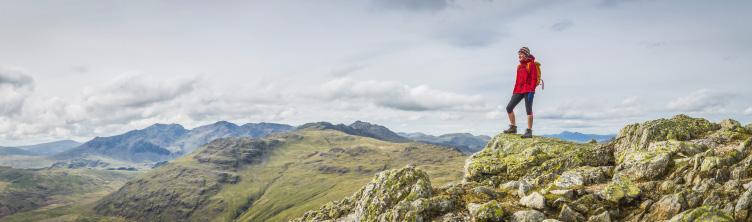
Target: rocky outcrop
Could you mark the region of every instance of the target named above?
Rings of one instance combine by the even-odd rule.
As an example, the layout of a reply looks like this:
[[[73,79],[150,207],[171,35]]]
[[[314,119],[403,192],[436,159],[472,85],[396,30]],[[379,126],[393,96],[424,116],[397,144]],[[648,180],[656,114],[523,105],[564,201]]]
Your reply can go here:
[[[389,216],[367,217],[354,206],[369,206],[375,202],[362,196],[383,196],[405,194],[406,189],[380,190],[367,187],[384,187],[370,184],[350,198],[330,203],[317,210],[307,212],[299,221],[533,221],[752,221],[750,210],[752,206],[752,130],[733,120],[726,120],[716,123],[679,114],[669,119],[660,119],[625,126],[613,141],[603,144],[592,143],[582,144],[547,138],[522,139],[517,135],[500,134],[492,139],[482,151],[476,153],[466,160],[464,180],[455,184],[429,189],[424,184],[430,184],[427,178],[420,180],[422,193],[415,198],[394,198],[387,202],[376,204],[378,210],[371,211]],[[401,183],[402,177],[385,177],[406,171],[417,175],[421,172],[410,167],[399,170],[382,172],[372,183],[379,184]],[[417,180],[406,180],[413,181],[409,187],[418,186]]]
[[[324,206],[318,212],[312,211],[307,213],[301,218],[295,221],[319,221],[343,218],[354,221],[392,221],[421,220],[434,211],[454,205],[450,202],[445,202],[441,199],[430,199],[432,192],[431,184],[426,173],[411,166],[402,169],[385,171],[381,172],[369,183],[354,195],[341,201],[330,203]]]

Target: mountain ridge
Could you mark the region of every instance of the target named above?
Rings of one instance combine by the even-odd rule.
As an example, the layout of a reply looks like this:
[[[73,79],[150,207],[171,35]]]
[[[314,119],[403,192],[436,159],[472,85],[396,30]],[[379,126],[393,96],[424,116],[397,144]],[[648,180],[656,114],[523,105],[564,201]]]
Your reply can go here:
[[[382,140],[394,142],[410,142],[410,140],[399,135],[386,127],[377,124],[373,124],[357,120],[349,125],[339,124],[334,124],[327,122],[321,122],[307,123],[297,127],[298,130],[311,129],[326,129],[337,130],[348,134],[369,137]]]
[[[400,135],[409,139],[416,141],[443,146],[455,148],[462,152],[467,154],[471,154],[478,151],[482,149],[485,145],[491,138],[491,137],[484,135],[475,135],[468,133],[452,133],[444,134],[437,136],[421,133],[417,133],[397,133]]]

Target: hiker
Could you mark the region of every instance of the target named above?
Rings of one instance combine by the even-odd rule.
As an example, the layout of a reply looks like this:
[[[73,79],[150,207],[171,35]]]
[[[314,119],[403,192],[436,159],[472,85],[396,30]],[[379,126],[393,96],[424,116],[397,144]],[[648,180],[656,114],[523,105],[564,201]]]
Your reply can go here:
[[[524,99],[527,116],[527,128],[525,132],[521,137],[524,138],[532,138],[533,113],[532,108],[535,89],[540,81],[540,64],[535,61],[535,57],[531,54],[530,49],[526,47],[522,47],[518,52],[518,56],[520,64],[517,67],[516,78],[516,82],[514,87],[513,94],[506,108],[510,123],[509,129],[503,131],[504,133],[511,134],[517,133],[517,128],[515,120],[515,115],[513,110],[520,101]]]

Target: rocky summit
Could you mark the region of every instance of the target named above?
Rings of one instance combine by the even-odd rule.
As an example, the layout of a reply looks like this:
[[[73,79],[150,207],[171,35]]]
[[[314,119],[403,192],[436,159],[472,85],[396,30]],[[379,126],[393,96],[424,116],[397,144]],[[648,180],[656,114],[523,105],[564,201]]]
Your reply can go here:
[[[500,134],[494,137],[483,150],[466,159],[464,180],[433,188],[427,174],[411,166],[379,173],[373,180],[350,197],[323,205],[320,209],[307,212],[296,221],[584,221],[752,221],[752,166],[752,124],[745,126],[734,120],[724,120],[718,123],[681,114],[668,119],[660,119],[624,126],[613,141],[603,144],[566,142],[558,139],[538,137],[522,140],[519,135]]]

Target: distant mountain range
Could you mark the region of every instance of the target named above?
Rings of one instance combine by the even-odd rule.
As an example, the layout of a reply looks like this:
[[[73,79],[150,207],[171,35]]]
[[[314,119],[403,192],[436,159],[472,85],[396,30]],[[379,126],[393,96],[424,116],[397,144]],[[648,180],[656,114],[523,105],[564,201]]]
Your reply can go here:
[[[57,154],[80,145],[81,143],[71,140],[62,140],[53,142],[22,146],[8,147],[0,147],[0,155],[16,155],[39,156],[45,156]]]
[[[82,144],[74,141],[68,140],[22,147],[0,148],[0,164],[9,166],[38,167],[50,166],[53,162],[57,166],[90,166],[82,163],[96,161],[113,166],[126,166],[132,163],[145,164],[171,160],[192,152],[196,149],[216,139],[234,137],[242,137],[259,138],[276,133],[284,133],[299,130],[335,130],[348,134],[397,143],[406,143],[414,141],[451,148],[466,154],[473,153],[483,148],[490,137],[486,136],[476,136],[465,133],[448,134],[436,136],[419,133],[396,133],[384,126],[361,121],[356,121],[348,125],[325,122],[308,123],[295,127],[289,125],[272,123],[251,123],[240,125],[225,121],[219,121],[212,124],[201,126],[191,129],[187,129],[178,124],[155,124],[144,129],[134,130],[119,135],[95,138]],[[147,168],[151,165],[142,165]]]
[[[144,129],[130,131],[124,134],[107,137],[97,137],[77,147],[51,157],[57,160],[65,160],[88,156],[103,156],[114,159],[131,162],[154,162],[168,160],[181,156],[215,139],[230,137],[249,137],[256,138],[265,136],[272,133],[290,132],[294,127],[282,124],[264,123],[245,124],[241,126],[225,121],[220,121],[213,124],[202,126],[189,130],[178,124],[155,124]]]
[[[594,140],[600,143],[612,140],[616,135],[614,134],[608,134],[604,135],[596,134],[585,134],[577,132],[564,131],[558,134],[553,134],[543,135],[541,136],[552,138],[556,138],[568,141],[585,143],[590,141]]]
[[[475,135],[468,133],[457,133],[445,134],[438,136],[429,135],[422,133],[403,133],[399,133],[399,135],[408,139],[421,142],[438,145],[452,147],[457,149],[462,152],[466,154],[474,153],[484,148],[487,143],[491,138],[490,136],[482,135],[475,136]]]

